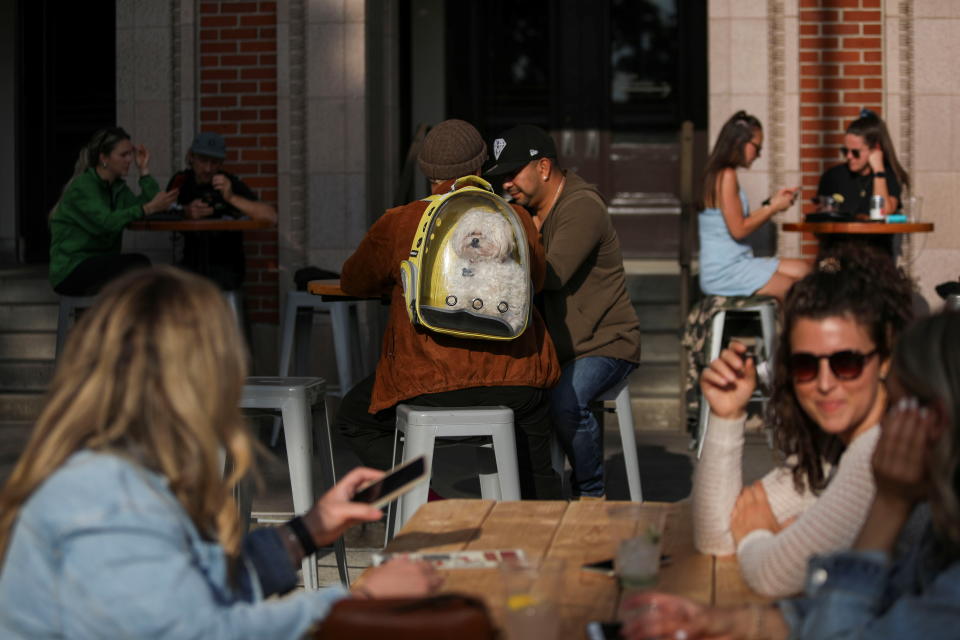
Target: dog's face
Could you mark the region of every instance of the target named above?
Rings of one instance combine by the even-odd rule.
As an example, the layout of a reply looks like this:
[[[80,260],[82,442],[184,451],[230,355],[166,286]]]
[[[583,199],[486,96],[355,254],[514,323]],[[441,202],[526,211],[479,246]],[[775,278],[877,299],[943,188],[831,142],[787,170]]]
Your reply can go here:
[[[473,209],[465,213],[457,223],[452,240],[454,249],[459,256],[472,262],[489,261],[503,262],[511,255],[514,249],[513,233],[509,222],[500,214],[478,209]]]

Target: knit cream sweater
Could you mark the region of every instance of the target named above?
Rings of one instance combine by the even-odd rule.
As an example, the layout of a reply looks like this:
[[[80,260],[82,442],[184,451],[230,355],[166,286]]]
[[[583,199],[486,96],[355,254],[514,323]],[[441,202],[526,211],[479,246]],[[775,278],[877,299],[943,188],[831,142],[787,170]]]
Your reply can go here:
[[[757,592],[772,597],[784,597],[799,593],[803,587],[807,563],[811,556],[850,548],[866,518],[875,493],[871,464],[872,453],[879,436],[879,428],[873,427],[859,435],[847,448],[841,457],[826,489],[818,497],[808,490],[796,492],[790,471],[782,467],[773,470],[761,480],[774,516],[781,523],[797,515],[796,521],[778,533],[765,530],[753,530],[735,548],[729,525],[732,509],[742,489],[742,459],[745,419],[725,420],[711,414],[703,451],[694,476],[693,505],[695,543],[699,552],[718,555],[728,555],[736,552],[744,580]]]

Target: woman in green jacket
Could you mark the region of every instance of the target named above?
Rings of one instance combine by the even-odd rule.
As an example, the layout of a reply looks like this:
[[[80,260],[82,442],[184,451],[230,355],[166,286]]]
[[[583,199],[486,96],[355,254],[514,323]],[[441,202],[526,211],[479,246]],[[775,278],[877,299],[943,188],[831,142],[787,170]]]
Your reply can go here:
[[[143,145],[135,147],[126,131],[117,126],[98,131],[80,153],[73,175],[50,214],[51,242],[49,279],[55,291],[63,295],[90,295],[96,293],[107,281],[132,268],[151,265],[149,259],[141,254],[121,254],[122,231],[127,224],[146,215],[165,210],[176,200],[177,190],[161,192],[155,179],[149,175],[149,153]],[[135,196],[123,180],[134,160],[138,168],[141,193]]]

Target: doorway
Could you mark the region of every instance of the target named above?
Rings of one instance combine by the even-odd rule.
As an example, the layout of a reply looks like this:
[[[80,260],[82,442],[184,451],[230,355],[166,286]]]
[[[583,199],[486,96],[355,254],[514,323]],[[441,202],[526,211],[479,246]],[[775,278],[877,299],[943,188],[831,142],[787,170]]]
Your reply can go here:
[[[549,131],[555,138],[561,165],[596,183],[608,201],[625,257],[676,257],[679,245],[680,127],[685,119],[694,122],[694,175],[698,175],[706,156],[707,98],[707,0],[483,0],[446,5],[446,74],[447,117],[459,117],[476,124],[487,139],[518,123],[533,123]]]
[[[50,240],[47,217],[72,173],[79,151],[97,129],[115,124],[116,114],[116,23],[114,2],[56,2],[52,0],[17,0],[17,165],[19,250],[21,261],[29,263],[48,262]]]

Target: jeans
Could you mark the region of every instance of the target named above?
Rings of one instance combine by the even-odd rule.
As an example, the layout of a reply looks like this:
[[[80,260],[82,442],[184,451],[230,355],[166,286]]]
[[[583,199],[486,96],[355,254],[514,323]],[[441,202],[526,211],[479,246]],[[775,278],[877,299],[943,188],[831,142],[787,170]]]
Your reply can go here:
[[[551,412],[557,436],[573,470],[572,488],[574,495],[589,496],[601,496],[605,493],[603,466],[602,428],[590,408],[590,404],[598,395],[620,383],[636,368],[638,364],[615,358],[589,356],[576,359],[563,366],[561,377],[551,393]]]

